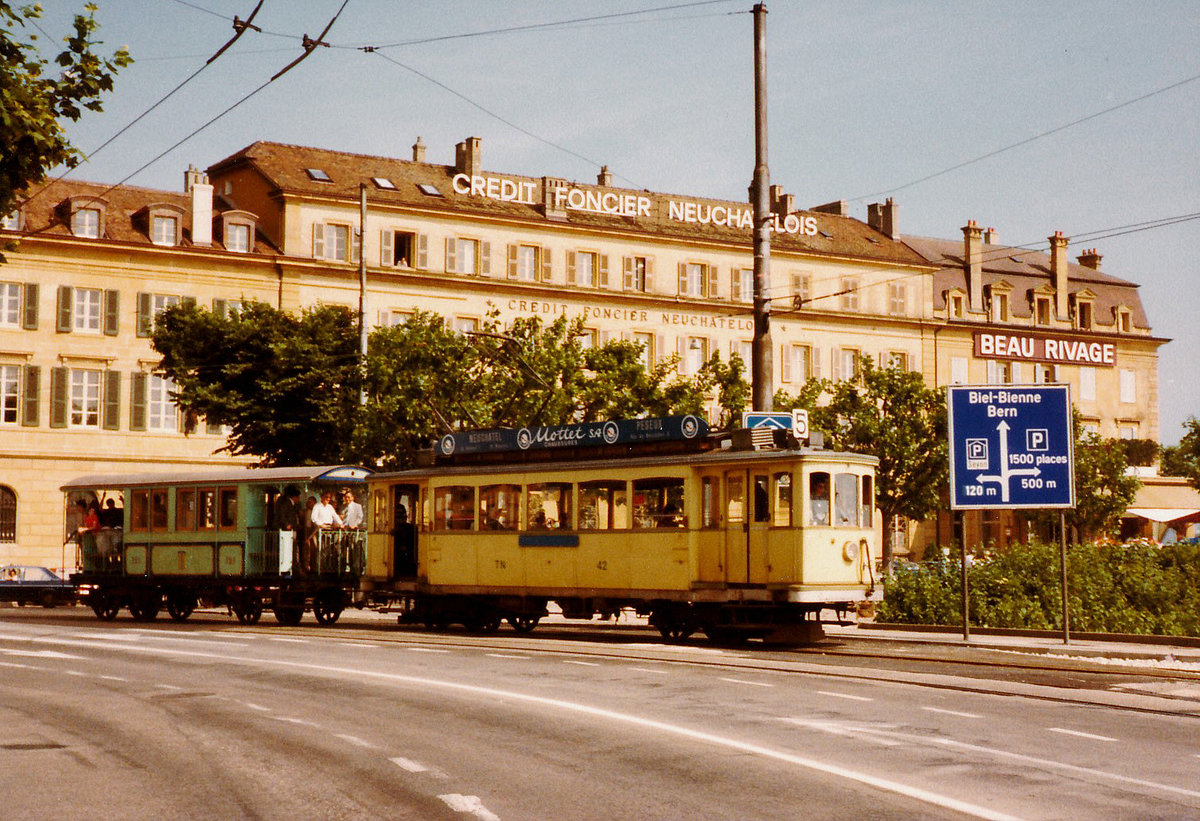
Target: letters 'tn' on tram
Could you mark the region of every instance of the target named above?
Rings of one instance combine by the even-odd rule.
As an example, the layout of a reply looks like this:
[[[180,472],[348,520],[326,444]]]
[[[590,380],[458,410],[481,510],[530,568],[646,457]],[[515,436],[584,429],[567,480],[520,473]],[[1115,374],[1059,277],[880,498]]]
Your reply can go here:
[[[368,476],[370,522],[361,596],[368,603],[399,605],[401,623],[423,623],[434,628],[456,622],[487,633],[506,620],[522,633],[534,629],[553,601],[567,618],[590,619],[633,607],[669,639],[680,640],[699,630],[718,642],[756,637],[804,641],[820,637],[822,610],[842,612],[883,595],[872,568],[881,533],[874,507],[876,458],[801,446],[785,431],[744,431],[717,435],[697,416],[672,417],[515,430],[477,431],[443,436],[427,467]]]

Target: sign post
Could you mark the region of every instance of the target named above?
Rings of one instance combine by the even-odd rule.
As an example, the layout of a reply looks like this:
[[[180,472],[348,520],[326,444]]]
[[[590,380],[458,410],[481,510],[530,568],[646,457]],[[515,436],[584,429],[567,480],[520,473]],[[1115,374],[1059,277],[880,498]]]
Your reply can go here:
[[[1072,410],[1068,385],[990,385],[986,386],[950,386],[947,390],[949,431],[951,506],[953,510],[1040,508],[1075,508],[1075,497]],[[1067,615],[1066,554],[1064,530],[1060,543],[1062,568],[1063,626],[1064,643],[1070,643]],[[964,638],[969,638],[966,587],[965,543],[963,547],[964,599]]]

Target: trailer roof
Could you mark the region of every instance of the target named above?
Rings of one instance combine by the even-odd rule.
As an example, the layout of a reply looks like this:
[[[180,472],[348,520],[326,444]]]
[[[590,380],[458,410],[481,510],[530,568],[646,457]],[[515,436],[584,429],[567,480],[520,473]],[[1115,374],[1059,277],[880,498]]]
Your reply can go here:
[[[62,491],[143,486],[203,484],[239,484],[244,483],[279,484],[291,482],[317,482],[322,481],[361,482],[373,472],[361,466],[341,465],[322,465],[269,468],[231,468],[203,471],[181,471],[114,474],[93,474],[81,476],[61,486]]]

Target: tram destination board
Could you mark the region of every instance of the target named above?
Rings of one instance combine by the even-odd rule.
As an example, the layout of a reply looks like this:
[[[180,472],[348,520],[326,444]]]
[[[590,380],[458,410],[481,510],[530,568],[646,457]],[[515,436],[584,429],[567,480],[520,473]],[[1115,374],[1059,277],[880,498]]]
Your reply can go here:
[[[1069,389],[1067,385],[949,386],[948,393],[951,498],[951,509],[1026,508],[1071,508],[1075,506],[1072,418]]]

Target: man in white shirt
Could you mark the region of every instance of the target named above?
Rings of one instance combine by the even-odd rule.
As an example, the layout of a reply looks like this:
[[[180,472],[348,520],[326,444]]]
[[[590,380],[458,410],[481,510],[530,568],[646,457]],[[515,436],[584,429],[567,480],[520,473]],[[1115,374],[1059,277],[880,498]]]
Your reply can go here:
[[[352,491],[346,488],[343,492],[343,499],[344,505],[340,515],[346,529],[359,529],[363,526],[364,514],[361,504],[356,501]]]
[[[327,490],[322,494],[321,501],[313,507],[311,517],[312,523],[321,529],[342,528],[346,525],[332,504],[333,492]]]

